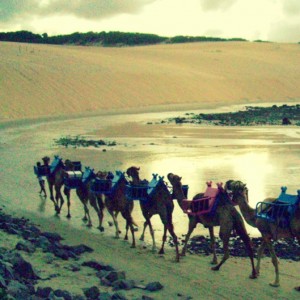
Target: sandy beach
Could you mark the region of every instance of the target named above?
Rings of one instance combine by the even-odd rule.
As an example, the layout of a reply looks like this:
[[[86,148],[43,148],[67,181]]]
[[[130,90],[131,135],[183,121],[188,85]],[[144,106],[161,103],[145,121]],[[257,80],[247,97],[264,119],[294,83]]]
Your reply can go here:
[[[0,205],[6,213],[28,218],[43,230],[57,232],[64,238],[64,242],[73,245],[83,243],[94,249],[93,253],[84,254],[82,260],[92,259],[112,265],[117,269],[126,271],[127,277],[141,284],[157,280],[165,287],[158,292],[150,293],[137,289],[126,291],[125,296],[132,299],[145,295],[158,299],[298,299],[299,293],[293,288],[300,285],[299,262],[280,259],[281,287],[273,288],[268,285],[274,278],[274,269],[269,257],[263,258],[261,274],[258,279],[250,280],[250,261],[246,258],[230,258],[219,272],[210,271],[210,257],[198,255],[188,255],[176,264],[174,249],[168,246],[164,256],[151,252],[149,232],[145,242],[137,242],[137,249],[131,249],[128,241],[114,239],[114,229],[106,223],[112,220],[105,211],[105,230],[103,234],[96,229],[97,219],[95,212],[91,210],[94,226],[88,230],[82,221],[83,207],[72,190],[71,220],[66,219],[66,205],[58,218],[49,199],[39,198],[38,183],[33,173],[33,165],[45,155],[52,157],[57,154],[65,159],[80,160],[84,166],[90,166],[98,170],[124,170],[131,165],[140,165],[142,178],[149,178],[153,172],[166,176],[169,171],[181,175],[190,188],[189,196],[204,189],[206,180],[223,181],[233,178],[240,179],[248,184],[252,205],[268,196],[278,196],[281,185],[287,185],[292,194],[298,189],[300,132],[297,126],[287,127],[224,128],[214,127],[178,126],[170,124],[159,124],[162,119],[191,111],[229,110],[240,105],[286,103],[300,103],[300,58],[299,45],[293,44],[259,43],[204,43],[126,48],[111,48],[35,45],[10,43],[0,43],[1,76],[0,87],[0,166]],[[62,287],[73,292],[82,293],[82,288],[98,285],[100,289],[105,290],[93,273],[84,271],[74,274],[68,270],[73,261],[56,261],[52,264],[47,264],[45,254],[39,252],[32,255],[21,253],[43,274],[61,274],[49,281],[41,282],[40,286]],[[64,148],[55,144],[54,140],[67,135],[116,141],[117,147],[103,149]],[[187,218],[175,202],[174,225],[179,238],[187,231]],[[17,237],[1,233],[2,245],[14,249]],[[132,215],[140,226],[136,236],[140,237],[143,218],[137,201]],[[159,248],[162,235],[162,227],[158,216],[154,216],[155,237]],[[199,224],[194,234],[208,234]],[[119,215],[123,238],[125,222]],[[258,232],[247,227],[251,236],[257,236]]]

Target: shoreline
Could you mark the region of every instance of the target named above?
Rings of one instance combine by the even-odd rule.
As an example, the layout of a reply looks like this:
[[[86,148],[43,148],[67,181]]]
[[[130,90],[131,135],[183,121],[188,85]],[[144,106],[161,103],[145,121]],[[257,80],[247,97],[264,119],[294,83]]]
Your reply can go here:
[[[47,122],[68,121],[68,120],[81,119],[93,117],[106,116],[126,115],[143,114],[172,113],[194,111],[207,113],[212,112],[216,113],[223,112],[234,112],[247,106],[269,107],[273,105],[295,105],[299,103],[300,99],[284,101],[275,101],[261,102],[253,101],[242,103],[238,102],[231,102],[226,105],[225,101],[220,101],[221,105],[217,108],[215,103],[205,105],[198,103],[184,103],[168,105],[151,105],[144,107],[136,107],[125,109],[126,108],[118,109],[109,109],[92,112],[84,112],[74,113],[70,115],[62,114],[63,115],[49,116],[49,115],[27,118],[4,119],[0,120],[0,129],[23,125],[33,125]]]

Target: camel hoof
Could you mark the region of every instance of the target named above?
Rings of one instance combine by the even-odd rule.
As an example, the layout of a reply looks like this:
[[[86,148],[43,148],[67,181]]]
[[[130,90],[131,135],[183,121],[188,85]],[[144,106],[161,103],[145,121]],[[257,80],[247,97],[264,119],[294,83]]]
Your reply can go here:
[[[125,235],[124,240],[128,240],[128,237],[126,236]]]
[[[294,289],[299,292],[300,292],[300,286],[296,287]]]
[[[71,215],[69,214],[66,216],[69,220],[71,217]]]
[[[104,227],[100,226],[97,228],[101,231],[99,232],[104,232]]]
[[[258,277],[257,274],[252,274],[248,277],[251,279],[256,279]]]
[[[280,285],[281,284],[274,282],[269,283],[270,286],[275,287],[279,287]]]
[[[131,245],[130,249],[131,248],[136,248],[136,246],[135,245]]]
[[[212,267],[211,270],[215,271],[219,271],[219,267],[217,265],[216,267]]]
[[[183,257],[186,256],[185,252],[183,252],[179,255]]]
[[[83,217],[82,220],[83,222],[87,222],[88,220],[88,218],[87,217]]]
[[[139,239],[140,241],[144,241],[144,237],[142,235]]]
[[[212,261],[211,262],[212,265],[217,265],[219,263],[215,260],[214,260]]]
[[[164,250],[162,248],[159,252],[159,254],[165,254]]]
[[[86,225],[88,226],[86,227],[91,228],[92,226],[92,224],[90,223]]]

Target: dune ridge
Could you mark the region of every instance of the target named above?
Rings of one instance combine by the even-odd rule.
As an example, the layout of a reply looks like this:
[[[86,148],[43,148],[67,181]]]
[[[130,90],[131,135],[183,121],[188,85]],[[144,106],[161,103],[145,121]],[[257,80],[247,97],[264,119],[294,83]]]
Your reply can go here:
[[[71,46],[61,46],[0,42],[1,69],[0,74],[0,121],[62,115],[69,115],[90,112],[103,112],[116,109],[130,109],[141,108],[146,109],[157,106],[169,107],[180,104],[191,104],[202,108],[211,107],[226,103],[235,104],[287,101],[300,101],[300,52],[299,45],[293,44],[233,42],[198,43],[115,48]]]

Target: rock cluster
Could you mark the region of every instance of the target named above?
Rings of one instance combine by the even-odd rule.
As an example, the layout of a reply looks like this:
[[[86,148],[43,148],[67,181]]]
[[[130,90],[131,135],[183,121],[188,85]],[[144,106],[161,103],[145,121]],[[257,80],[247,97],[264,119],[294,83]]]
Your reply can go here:
[[[273,242],[273,244],[277,256],[282,259],[287,259],[296,261],[300,261],[300,246],[294,238],[289,240],[281,240]],[[202,235],[197,235],[192,237],[188,243],[187,250],[191,254],[211,255],[210,242],[210,238]],[[236,236],[232,236],[230,239],[229,244],[230,255],[238,257],[247,257],[248,255],[244,244],[240,237]],[[261,244],[262,241],[261,238],[252,238],[252,244],[256,255],[256,253],[258,248]],[[223,254],[223,248],[222,241],[218,238],[216,238],[216,250],[217,254]],[[265,253],[266,256],[271,257],[269,252],[266,248]],[[184,244],[184,238],[180,241]]]
[[[20,253],[22,251],[33,254],[38,247],[44,252],[50,253],[58,259],[67,260],[78,260],[83,253],[90,253],[94,250],[83,244],[73,246],[65,245],[60,242],[64,239],[58,234],[50,232],[43,232],[36,226],[32,224],[26,218],[15,218],[6,214],[0,208],[0,230],[10,234],[16,235],[20,238],[14,249],[7,249],[0,246],[0,299],[35,300],[87,300],[128,299],[124,291],[136,288],[142,289],[151,292],[160,290],[164,287],[158,282],[152,282],[146,285],[137,285],[135,281],[126,279],[126,272],[116,270],[111,266],[92,260],[83,262],[81,265],[74,265],[69,269],[74,272],[80,271],[81,267],[88,267],[96,270],[96,275],[99,279],[102,286],[110,287],[111,293],[105,292],[101,292],[97,285],[83,290],[83,295],[75,295],[68,291],[60,289],[55,290],[50,287],[34,287],[41,280],[49,280],[53,277],[41,278],[38,273],[29,262],[24,259]],[[134,300],[150,300],[154,298],[144,295],[140,298]]]

